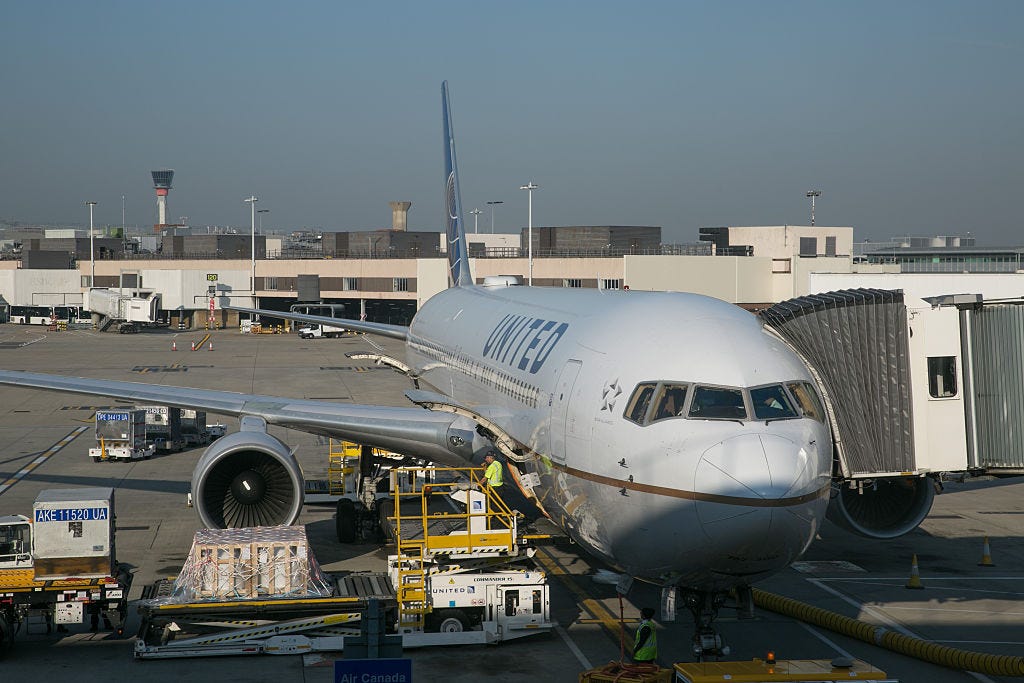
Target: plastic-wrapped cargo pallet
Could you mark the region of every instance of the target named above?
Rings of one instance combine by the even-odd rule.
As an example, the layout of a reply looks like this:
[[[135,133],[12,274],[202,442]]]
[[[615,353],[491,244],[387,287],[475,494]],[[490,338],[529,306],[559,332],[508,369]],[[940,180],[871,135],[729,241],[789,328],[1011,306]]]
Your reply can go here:
[[[303,526],[274,526],[233,529],[202,529],[196,532],[190,553],[176,581],[173,594],[159,601],[173,604],[208,601],[308,597],[330,597],[333,591],[309,547]]]

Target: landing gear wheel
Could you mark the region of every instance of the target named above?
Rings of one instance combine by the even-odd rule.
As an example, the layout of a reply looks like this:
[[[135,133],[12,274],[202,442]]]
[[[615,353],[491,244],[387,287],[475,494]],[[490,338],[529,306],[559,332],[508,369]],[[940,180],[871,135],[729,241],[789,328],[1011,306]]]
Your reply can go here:
[[[388,518],[395,515],[395,501],[391,498],[384,498],[379,500],[377,505],[379,514],[379,527],[385,542],[389,542],[394,540],[392,531],[393,527]]]
[[[466,614],[462,610],[452,609],[446,609],[438,612],[435,618],[435,623],[437,623],[437,631],[443,633],[455,633],[469,630],[469,620]]]
[[[354,543],[356,539],[356,531],[357,531],[355,506],[352,500],[343,498],[338,500],[336,512],[336,532],[339,543]]]

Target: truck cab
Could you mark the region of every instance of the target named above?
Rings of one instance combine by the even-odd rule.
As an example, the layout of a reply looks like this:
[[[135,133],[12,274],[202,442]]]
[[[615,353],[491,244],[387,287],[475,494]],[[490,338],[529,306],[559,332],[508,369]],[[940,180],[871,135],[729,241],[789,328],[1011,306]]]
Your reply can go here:
[[[0,516],[0,570],[16,568],[32,568],[31,521],[23,515],[10,515],[8,516]]]

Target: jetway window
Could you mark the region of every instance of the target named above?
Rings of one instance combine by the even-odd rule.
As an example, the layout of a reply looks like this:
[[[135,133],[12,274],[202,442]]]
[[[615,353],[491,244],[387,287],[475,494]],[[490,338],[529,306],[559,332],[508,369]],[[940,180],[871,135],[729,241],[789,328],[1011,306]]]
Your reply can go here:
[[[825,423],[825,413],[817,393],[809,383],[803,382],[792,382],[787,385],[804,416],[815,420],[822,423]]]
[[[689,414],[690,418],[707,419],[746,419],[747,415],[742,390],[713,387],[699,386],[695,388]]]
[[[769,385],[750,389],[752,407],[756,419],[761,420],[783,419],[796,418],[798,414],[791,404],[782,385]]]
[[[942,357],[928,357],[929,391],[931,398],[945,398],[957,396],[956,367],[956,359],[952,356],[944,356]]]

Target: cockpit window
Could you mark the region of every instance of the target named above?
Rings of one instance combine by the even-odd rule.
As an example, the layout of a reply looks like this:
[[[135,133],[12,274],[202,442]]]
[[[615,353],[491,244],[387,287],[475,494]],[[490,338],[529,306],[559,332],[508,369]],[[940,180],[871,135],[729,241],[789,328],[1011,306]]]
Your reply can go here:
[[[823,423],[825,422],[825,413],[819,398],[813,386],[806,382],[792,382],[787,385],[790,391],[797,402],[802,413],[807,417]]]
[[[698,386],[694,390],[693,398],[689,412],[689,417],[701,419],[746,419],[747,414],[743,398],[743,392],[738,389],[732,389],[702,386]]]
[[[752,407],[756,419],[761,420],[782,419],[798,417],[798,414],[792,405],[782,385],[769,385],[750,389]]]
[[[656,387],[656,383],[644,383],[637,386],[629,403],[625,413],[625,417],[630,420],[639,424],[643,424],[645,420]]]
[[[652,422],[681,415],[683,413],[687,390],[687,385],[683,384],[662,384],[656,404],[656,408],[651,420]]]

